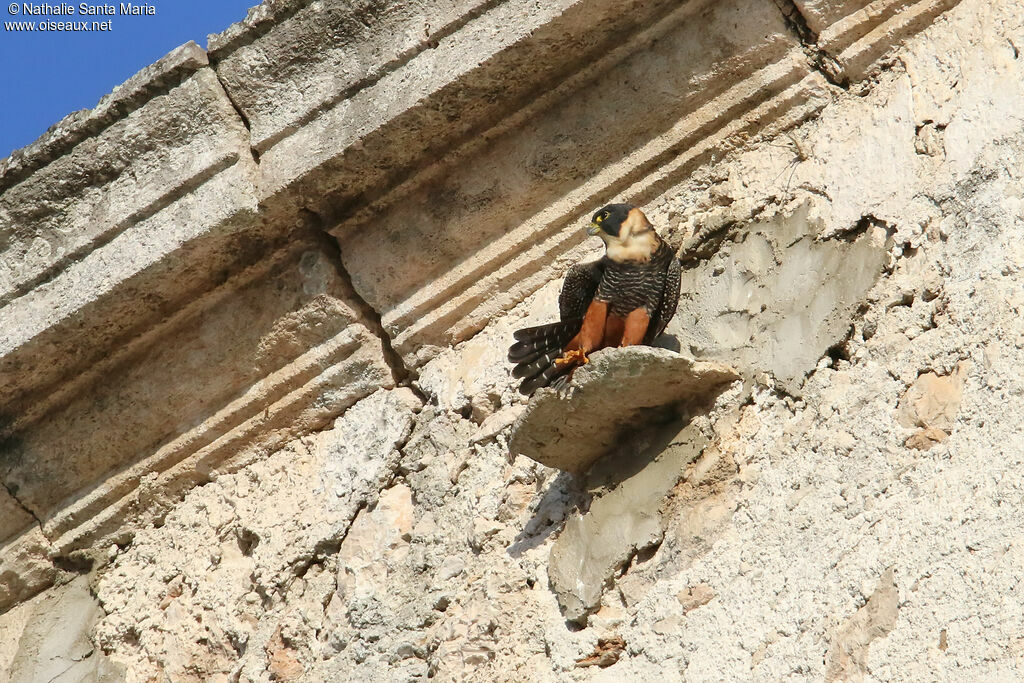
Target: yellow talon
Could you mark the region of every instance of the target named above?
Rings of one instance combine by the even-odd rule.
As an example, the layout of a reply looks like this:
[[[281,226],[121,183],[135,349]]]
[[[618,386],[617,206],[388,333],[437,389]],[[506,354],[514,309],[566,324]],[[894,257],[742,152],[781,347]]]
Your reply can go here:
[[[563,365],[572,363],[585,365],[590,362],[584,351],[580,349],[574,349],[565,352],[563,356],[555,360],[555,363],[559,365]]]

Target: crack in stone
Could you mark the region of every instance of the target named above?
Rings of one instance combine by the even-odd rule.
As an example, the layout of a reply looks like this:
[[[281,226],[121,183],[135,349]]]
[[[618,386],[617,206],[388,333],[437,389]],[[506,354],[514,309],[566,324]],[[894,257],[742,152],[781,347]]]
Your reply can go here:
[[[76,660],[71,657],[71,663],[64,669],[55,675],[46,682],[48,683],[53,683],[62,677],[78,664],[86,659],[94,653],[90,651],[89,655],[80,660]]]
[[[4,482],[0,482],[3,487],[12,500],[18,505],[21,510],[33,518],[45,539],[46,537],[43,528],[43,523],[39,516],[23,501],[17,495],[17,487]]]
[[[886,237],[887,241],[893,237],[896,232],[896,228],[885,220],[880,219],[869,213],[861,216],[859,220],[847,229],[839,231],[829,235],[828,239],[835,239],[850,243],[856,242],[872,228],[877,227],[883,229],[886,233]]]
[[[391,338],[384,327],[380,313],[360,295],[343,263],[340,246],[335,238],[322,228],[323,222],[320,216],[307,208],[302,210],[312,221],[323,247],[329,255],[338,277],[342,280],[353,305],[359,313],[363,323],[380,340],[384,359],[390,369],[396,386],[410,389],[423,404],[427,404],[427,397],[415,383],[416,374],[406,366],[400,354],[394,349]]]
[[[218,63],[208,55],[209,63],[212,71],[226,98],[238,116],[245,128],[249,139],[248,146],[251,155],[255,164],[259,166],[259,154],[252,143],[251,124],[247,116],[231,95],[231,93],[222,79],[218,70]]]
[[[850,88],[849,79],[843,67],[835,57],[829,53],[818,44],[818,35],[811,29],[799,8],[793,0],[774,0],[783,17],[785,24],[798,38],[806,53],[811,67],[822,74],[828,82],[845,90]]]
[[[360,514],[376,505],[382,493],[394,486],[400,473],[400,464],[404,458],[403,450],[410,440],[415,430],[415,424],[411,424],[408,432],[405,436],[394,443],[393,448],[399,455],[388,477],[380,487],[372,491],[366,498],[359,503],[340,536],[323,540],[314,547],[309,558],[295,565],[293,572],[296,577],[303,577],[313,565],[322,565],[330,557],[339,553],[352,528]]]

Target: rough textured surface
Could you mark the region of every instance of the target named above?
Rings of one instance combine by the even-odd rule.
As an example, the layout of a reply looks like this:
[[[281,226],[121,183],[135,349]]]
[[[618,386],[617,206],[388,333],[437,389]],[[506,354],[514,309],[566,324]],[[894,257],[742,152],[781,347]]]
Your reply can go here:
[[[208,64],[207,54],[192,41],[172,51],[153,64],[148,66],[103,97],[94,109],[74,112],[55,124],[35,142],[0,161],[0,188],[6,189],[18,182],[32,172],[64,154],[79,142],[93,136],[127,114],[181,81]]]
[[[139,532],[131,547],[116,556],[96,586],[96,594],[106,614],[95,630],[97,641],[117,661],[130,665],[135,677],[168,677],[173,680],[204,680],[242,670],[248,658],[258,670],[266,666],[264,649],[281,627],[289,644],[301,639],[309,648],[317,644],[312,629],[322,630],[324,587],[324,556],[336,554],[358,512],[374,502],[391,477],[420,403],[408,389],[378,392],[350,409],[332,428],[311,439],[296,442],[268,458],[191,492],[159,525]],[[268,609],[297,594],[306,596],[299,610],[289,608],[285,621]],[[320,608],[319,621],[311,622],[313,605]],[[164,545],[169,535],[176,539],[169,553]],[[288,665],[280,654],[277,666]]]
[[[254,167],[248,148],[248,136],[214,74],[207,67],[127,113],[95,135],[82,140],[0,194],[0,311],[5,323],[0,331],[0,403],[8,412],[21,408],[16,401],[31,390],[60,378],[60,372],[79,371],[111,349],[121,337],[135,332],[141,319],[150,322],[188,290],[188,261],[170,264],[171,274],[156,266],[191,243],[251,223],[256,207]],[[184,274],[176,289],[140,302],[139,281],[157,275]]]
[[[866,658],[872,641],[887,636],[895,627],[898,614],[899,593],[894,581],[894,571],[890,568],[880,577],[878,586],[865,603],[842,627],[833,637],[831,647],[826,659],[826,677],[831,680],[862,680],[868,671]]]
[[[278,448],[305,431],[321,427],[358,400],[395,382],[379,342],[350,302],[352,294],[322,246],[301,241],[249,271],[232,283],[164,324],[162,332],[176,342],[106,360],[77,381],[90,389],[78,396],[66,396],[48,413],[20,416],[29,423],[0,449],[0,479],[17,497],[14,515],[4,521],[10,534],[37,520],[45,535],[47,552],[68,553],[121,537],[127,520],[140,524],[160,519],[186,489]],[[35,561],[0,575],[0,605],[7,591],[19,595],[27,586],[38,587],[39,568]]]
[[[836,21],[870,4],[872,0],[792,0],[805,20],[808,27],[814,32],[819,34]]]
[[[512,454],[527,456],[547,466],[578,474],[585,472],[593,462],[640,428],[667,417],[683,404],[707,402],[729,382],[740,377],[729,367],[718,363],[700,362],[664,349],[642,347],[602,350],[591,356],[591,362],[576,370],[570,383],[563,392],[545,387],[536,393],[514,425],[508,442]]]
[[[436,163],[438,157],[463,144],[478,145],[478,133],[502,125],[515,108],[531,108],[531,101],[573,74],[677,3],[657,1],[564,0],[539,4],[528,0],[436,2],[334,2],[311,3],[236,50],[213,51],[229,92],[239,94],[244,112],[254,121],[254,142],[261,159],[261,188],[268,205],[275,208],[306,207],[335,220],[344,220]]]
[[[269,2],[217,41],[209,66],[186,55],[169,82],[160,67],[134,84],[130,108],[111,110],[100,129],[64,138],[59,130],[7,164],[0,205],[35,211],[12,197],[44,197],[36,214],[24,216],[2,244],[5,269],[28,236],[61,230],[88,245],[51,263],[2,309],[0,678],[112,675],[130,681],[417,680],[1017,680],[1022,678],[1019,529],[1024,525],[1024,10],[1016,1],[633,3],[635,13],[598,0],[533,7],[520,22],[498,1],[459,15],[468,5],[377,4],[388,16],[377,46],[372,28],[345,21],[341,3]],[[517,327],[550,321],[565,264],[593,253],[576,220],[611,199],[635,201],[671,241],[687,266],[686,297],[675,330],[684,352],[736,366],[743,379],[673,422],[620,442],[585,478],[510,453],[511,427],[526,408],[503,357]],[[69,160],[101,141],[109,149],[144,150],[153,125],[191,93],[214,128],[185,127],[165,159],[197,139],[232,149],[193,186],[143,215],[134,204],[178,166],[126,158],[125,174],[107,182],[101,164],[77,180]],[[329,76],[346,54],[370,60],[364,82]],[[87,231],[106,230],[62,206],[97,212],[125,229],[109,243]],[[256,149],[240,111],[248,109],[277,143]],[[249,67],[274,81],[259,103]],[[444,26],[422,33],[418,21],[445,13]],[[235,109],[231,89],[254,99]],[[47,499],[42,472],[61,493]]]
[[[42,516],[46,516],[90,476],[103,478],[188,431],[271,374],[289,366],[309,350],[344,334],[351,352],[367,339],[358,335],[357,315],[344,299],[344,292],[324,255],[312,249],[303,253],[292,253],[213,306],[181,319],[171,333],[183,342],[158,348],[142,359],[129,359],[127,372],[113,364],[104,385],[66,404],[58,414],[44,418],[46,427],[26,433],[0,457],[0,468],[9,484],[17,487],[21,501]],[[218,377],[218,383],[172,381],[183,374],[198,378],[207,373]],[[250,398],[245,402],[262,404],[251,413],[276,399],[281,389],[266,391],[271,396]],[[126,407],[142,402],[154,402],[160,409],[133,414]],[[220,342],[223,337],[233,340],[229,347]],[[374,383],[387,376],[386,366]],[[162,469],[151,464],[146,471]],[[117,415],[131,416],[118,421]]]
[[[0,601],[1,609],[5,609],[23,600],[28,599],[53,582],[59,573],[50,559],[51,544],[39,527],[31,522],[25,521],[29,525],[20,533],[8,537],[0,548]]]
[[[278,10],[276,21],[267,22],[257,14],[211,39],[211,53],[231,97],[250,123],[255,148],[261,153],[345,96],[348,90],[363,88],[385,76],[390,65],[402,62],[418,52],[430,49],[429,43],[451,32],[449,25],[471,12],[480,12],[484,3],[471,0],[437,3],[403,3],[380,1],[293,3],[289,11],[269,5],[262,12]]]
[[[32,515],[5,489],[0,489],[0,538],[5,538],[33,523]]]

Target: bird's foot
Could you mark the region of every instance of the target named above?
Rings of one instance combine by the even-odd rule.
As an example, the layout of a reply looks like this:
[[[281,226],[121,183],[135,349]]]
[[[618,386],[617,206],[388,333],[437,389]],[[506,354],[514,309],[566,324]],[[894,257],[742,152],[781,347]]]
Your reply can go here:
[[[555,362],[558,365],[565,365],[569,364],[580,365],[584,365],[590,362],[585,352],[581,349],[573,349],[565,352],[562,357],[556,359]]]

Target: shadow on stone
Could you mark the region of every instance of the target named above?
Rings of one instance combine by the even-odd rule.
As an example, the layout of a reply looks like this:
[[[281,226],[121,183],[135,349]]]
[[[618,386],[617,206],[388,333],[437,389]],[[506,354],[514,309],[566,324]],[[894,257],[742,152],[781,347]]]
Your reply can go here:
[[[700,411],[686,412],[689,414],[678,414],[665,421],[647,426],[632,433],[624,435],[629,440],[624,440],[611,451],[596,460],[585,474],[580,477],[584,487],[591,497],[599,497],[613,490],[624,482],[631,479],[653,463],[665,452],[685,438],[683,430],[690,424],[692,416]]]
[[[567,517],[575,512],[585,512],[589,506],[591,497],[584,488],[584,477],[562,471],[551,481],[541,499],[532,518],[527,522],[508,549],[508,554],[515,558],[521,557],[524,553],[537,547],[559,530]]]
[[[667,334],[662,334],[651,343],[653,347],[666,349],[678,353],[681,351],[681,344],[679,339],[675,335]]]
[[[508,550],[509,556],[518,557],[541,544],[548,538],[563,528],[563,522],[572,515],[586,516],[595,497],[600,497],[640,472],[654,461],[664,451],[679,443],[680,430],[689,424],[689,418],[676,416],[670,422],[658,424],[628,435],[629,439],[594,462],[587,473],[582,475],[561,471],[550,483],[540,501],[533,516],[525,525]]]

